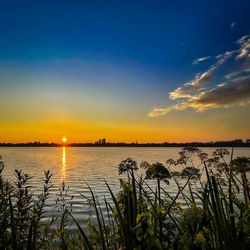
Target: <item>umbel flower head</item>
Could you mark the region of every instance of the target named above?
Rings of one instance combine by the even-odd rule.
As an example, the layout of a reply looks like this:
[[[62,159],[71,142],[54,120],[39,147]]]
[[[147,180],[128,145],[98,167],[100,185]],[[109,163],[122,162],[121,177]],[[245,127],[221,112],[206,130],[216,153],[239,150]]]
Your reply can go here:
[[[250,158],[248,157],[237,157],[237,158],[231,161],[232,170],[236,172],[237,174],[240,173],[245,173],[250,171]]]
[[[131,159],[132,158],[127,158],[127,159],[122,161],[118,166],[119,172],[119,174],[121,174],[125,172],[131,171],[135,171],[138,170],[137,162]]]
[[[146,175],[145,179],[157,179],[162,180],[166,183],[169,184],[168,178],[169,180],[171,177],[171,175],[168,169],[161,163],[157,162],[152,164],[152,165],[146,162],[142,162],[144,163],[141,163],[141,167],[147,170],[146,171],[145,173]]]
[[[181,177],[184,178],[196,179],[201,177],[200,170],[194,167],[187,167],[183,169],[181,173]]]

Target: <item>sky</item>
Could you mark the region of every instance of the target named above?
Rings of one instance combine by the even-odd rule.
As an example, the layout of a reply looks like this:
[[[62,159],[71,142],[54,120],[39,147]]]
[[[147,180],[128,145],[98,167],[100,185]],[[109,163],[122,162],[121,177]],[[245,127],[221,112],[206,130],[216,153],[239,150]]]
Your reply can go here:
[[[200,141],[204,142],[250,138],[250,1],[110,1],[106,0],[38,1],[27,1],[6,1],[1,3],[0,14],[0,142],[59,142],[64,135],[71,142],[93,142],[104,137],[109,142],[185,142]]]

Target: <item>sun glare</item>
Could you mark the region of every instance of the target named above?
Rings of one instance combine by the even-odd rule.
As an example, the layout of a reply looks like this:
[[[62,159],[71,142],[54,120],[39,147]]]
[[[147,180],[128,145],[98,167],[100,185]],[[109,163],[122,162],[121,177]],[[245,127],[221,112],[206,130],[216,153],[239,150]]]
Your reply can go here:
[[[65,138],[64,136],[62,139],[62,142],[66,142],[67,140],[66,136]]]

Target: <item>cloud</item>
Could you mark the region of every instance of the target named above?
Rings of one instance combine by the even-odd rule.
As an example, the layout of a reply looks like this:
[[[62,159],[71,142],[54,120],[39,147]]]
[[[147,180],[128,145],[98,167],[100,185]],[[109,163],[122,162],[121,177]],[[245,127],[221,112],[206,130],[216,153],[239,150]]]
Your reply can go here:
[[[211,56],[206,56],[208,57],[204,57],[196,59],[192,64],[196,65],[197,64],[200,62],[204,61],[211,58]]]
[[[237,41],[241,46],[239,55],[235,58],[237,59],[248,59],[249,61],[250,55],[250,37],[248,34],[247,36],[243,36],[242,38]]]
[[[225,86],[225,83],[221,83],[216,85],[219,87],[221,87]]]
[[[162,116],[173,110],[175,110],[175,107],[173,106],[169,108],[155,108],[148,113],[148,116],[153,117]]]
[[[201,111],[212,108],[227,107],[234,105],[244,105],[250,102],[250,35],[241,37],[237,42],[239,49],[225,52],[216,56],[217,62],[208,69],[208,70],[201,74],[197,74],[194,79],[186,83],[169,93],[169,97],[174,100],[178,99],[182,99],[181,102],[165,108],[154,108],[147,114],[151,117],[161,116],[175,110],[184,110],[188,108],[194,109],[197,111]],[[217,82],[216,87],[212,88],[208,88],[209,84],[213,81],[216,83],[218,76],[228,79],[228,82],[221,81]],[[223,67],[230,71],[225,74],[221,74],[221,70],[220,66],[230,64],[229,67]],[[231,57],[233,60],[228,61]]]
[[[192,97],[188,100],[171,106],[166,108],[154,108],[148,115],[151,117],[161,116],[166,114],[171,111],[176,110],[184,110],[188,108],[196,109],[194,110],[199,111],[203,111],[207,109],[223,107],[225,108],[229,107],[233,105],[244,105],[250,103],[250,76],[242,77],[235,79],[228,83],[219,84],[216,88],[202,92],[197,95]]]
[[[176,100],[174,99],[181,98],[189,98],[195,93],[198,91],[202,90],[211,80],[213,78],[214,72],[216,68],[214,66],[207,71],[205,73],[196,75],[196,76],[193,80],[189,82],[184,84],[183,86],[178,88],[172,92],[169,93],[171,99]]]
[[[193,97],[185,103],[182,104],[188,107],[192,107],[201,111],[207,109],[207,108],[226,107],[236,104],[242,104],[247,102],[250,98],[250,76],[245,77],[240,77],[235,79],[230,82],[213,89],[206,91],[202,92],[198,95]]]
[[[216,59],[218,59],[217,63],[215,64],[220,65],[224,64],[230,57],[232,57],[235,53],[239,52],[236,50],[232,50],[234,51],[227,51],[224,53],[220,54],[216,56]]]
[[[230,73],[225,76],[226,78],[230,79],[244,73],[249,73],[250,71],[250,36],[248,36],[250,35],[244,36],[236,42],[241,46],[237,52],[237,56],[235,58],[234,69]]]
[[[232,22],[230,26],[232,28],[234,28],[236,24],[235,22]]]

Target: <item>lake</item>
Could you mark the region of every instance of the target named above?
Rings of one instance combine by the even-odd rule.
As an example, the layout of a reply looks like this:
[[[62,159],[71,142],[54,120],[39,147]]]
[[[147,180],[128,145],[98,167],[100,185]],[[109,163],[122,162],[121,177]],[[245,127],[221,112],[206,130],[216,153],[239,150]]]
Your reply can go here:
[[[177,159],[180,148],[161,148],[153,147],[151,148],[115,147],[27,147],[0,147],[0,153],[5,164],[4,177],[12,181],[14,180],[14,169],[21,169],[32,177],[30,183],[34,190],[35,195],[41,191],[41,180],[44,170],[49,170],[53,173],[52,182],[54,185],[50,192],[51,196],[48,203],[52,209],[55,208],[55,201],[63,182],[69,189],[69,195],[74,195],[73,202],[73,215],[79,220],[85,222],[88,218],[90,208],[84,199],[81,194],[91,197],[85,181],[92,187],[100,199],[101,206],[104,206],[102,199],[104,195],[108,196],[108,191],[104,181],[105,180],[109,183],[115,194],[119,188],[119,177],[117,165],[123,160],[129,157],[137,161],[139,165],[143,161],[147,161],[151,163],[158,161],[164,163],[170,158]],[[235,148],[234,156],[250,156],[250,148]],[[169,186],[165,186],[171,195],[175,195],[177,190],[175,183],[171,180]],[[205,152],[211,155],[216,148],[200,148]],[[149,184],[154,188],[154,181],[149,181]]]

